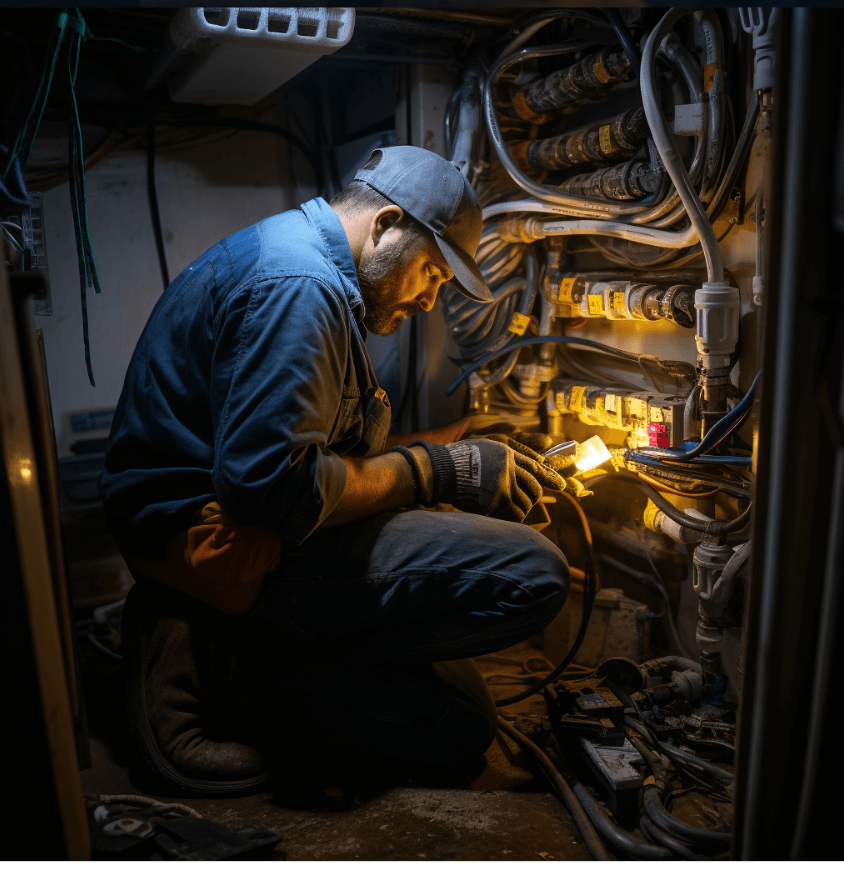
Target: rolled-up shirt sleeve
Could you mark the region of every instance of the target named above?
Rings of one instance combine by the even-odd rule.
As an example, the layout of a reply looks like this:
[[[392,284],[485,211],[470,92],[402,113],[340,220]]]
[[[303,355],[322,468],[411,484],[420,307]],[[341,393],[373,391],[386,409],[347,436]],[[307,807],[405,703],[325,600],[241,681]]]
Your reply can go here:
[[[349,349],[347,312],[335,291],[315,276],[292,275],[254,282],[233,294],[215,319],[210,384],[215,447],[213,482],[220,505],[239,522],[273,528],[287,544],[299,544],[331,513],[345,488],[346,470],[343,461],[326,447],[340,404]]]

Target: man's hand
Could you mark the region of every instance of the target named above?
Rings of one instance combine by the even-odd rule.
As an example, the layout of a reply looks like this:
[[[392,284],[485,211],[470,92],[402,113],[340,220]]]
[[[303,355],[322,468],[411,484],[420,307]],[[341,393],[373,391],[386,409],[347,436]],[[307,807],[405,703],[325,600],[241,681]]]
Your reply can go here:
[[[542,456],[515,441],[512,446],[485,438],[472,438],[461,442],[442,445],[428,443],[424,441],[414,442],[411,447],[422,447],[428,455],[433,473],[432,502],[450,504],[464,511],[521,523],[530,510],[541,498],[544,487],[559,491],[565,490],[565,482],[558,474],[543,463]]]

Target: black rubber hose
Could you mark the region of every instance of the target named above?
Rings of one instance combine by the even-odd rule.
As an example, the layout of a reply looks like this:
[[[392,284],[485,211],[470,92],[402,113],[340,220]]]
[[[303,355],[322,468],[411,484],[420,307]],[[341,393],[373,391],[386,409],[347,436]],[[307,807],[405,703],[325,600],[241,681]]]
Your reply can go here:
[[[593,859],[605,861],[611,859],[589,818],[569,785],[546,754],[534,742],[514,728],[508,721],[498,716],[498,727],[519,744],[526,748],[536,756],[542,769],[557,792],[561,800],[568,810],[584,841],[585,845]]]
[[[730,847],[731,839],[731,834],[693,827],[680,821],[667,810],[662,804],[655,788],[647,787],[644,793],[644,804],[647,814],[654,823],[669,833],[700,845],[716,848],[720,851]]]
[[[155,127],[150,123],[147,132],[147,188],[150,213],[163,284],[165,289],[169,286],[170,281],[163,236],[155,178]]]
[[[679,858],[692,861],[705,860],[709,860],[709,858],[695,853],[677,839],[652,822],[648,816],[645,815],[640,818],[640,826],[641,830],[658,843],[664,846],[674,853]]]
[[[572,790],[592,823],[607,843],[617,848],[632,857],[643,860],[664,860],[673,859],[674,855],[671,851],[659,845],[653,845],[640,841],[621,828],[610,819],[585,786],[578,782],[573,782]]]
[[[641,56],[631,34],[618,9],[614,8],[604,8],[603,11],[610,23],[613,27],[620,42],[635,72],[638,80],[641,64]]]

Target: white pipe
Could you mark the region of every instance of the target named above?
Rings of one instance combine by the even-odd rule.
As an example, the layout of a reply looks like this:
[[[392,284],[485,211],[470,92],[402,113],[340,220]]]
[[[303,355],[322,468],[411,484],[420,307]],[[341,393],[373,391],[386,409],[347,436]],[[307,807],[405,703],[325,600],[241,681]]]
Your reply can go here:
[[[682,160],[676,150],[672,136],[661,110],[657,94],[655,60],[657,47],[676,21],[693,10],[680,8],[669,10],[649,36],[644,49],[641,68],[641,91],[644,110],[652,136],[663,163],[673,182],[682,200],[696,234],[700,238],[706,262],[709,282],[723,284],[724,276],[723,263],[715,234],[705,214]],[[664,235],[677,236],[673,233],[660,233]]]
[[[652,229],[645,226],[632,226],[621,222],[586,220],[575,220],[573,221],[545,221],[532,231],[541,233],[538,237],[550,235],[586,235],[593,234],[604,235],[664,248],[683,248],[694,244],[699,240],[693,225],[681,232],[674,232]],[[526,232],[530,233],[531,229],[526,227]]]

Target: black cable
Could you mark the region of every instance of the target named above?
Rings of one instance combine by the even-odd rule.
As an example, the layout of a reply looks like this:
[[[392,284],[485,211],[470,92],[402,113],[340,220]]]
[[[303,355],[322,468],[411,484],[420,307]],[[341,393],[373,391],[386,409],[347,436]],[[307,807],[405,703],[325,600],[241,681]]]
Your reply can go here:
[[[641,720],[637,721],[629,716],[625,716],[625,724],[635,730],[647,739],[651,740],[656,748],[672,760],[684,765],[689,765],[714,778],[722,788],[734,781],[734,775],[703,759],[688,754],[662,741],[645,721],[637,704],[620,689],[613,685],[613,690],[627,706],[632,706]]]
[[[656,843],[669,849],[673,854],[682,859],[693,861],[702,860],[708,860],[709,858],[697,854],[690,850],[687,846],[655,824],[651,820],[647,815],[641,817],[639,824],[643,833],[647,833]]]
[[[170,282],[159,209],[158,199],[155,180],[155,128],[151,123],[147,129],[147,190],[150,213],[163,284],[165,289],[169,286]]]
[[[644,794],[644,804],[646,812],[652,821],[671,835],[678,836],[698,845],[719,849],[729,848],[731,841],[731,834],[729,833],[693,827],[680,821],[663,806],[655,788],[647,787]]]
[[[535,754],[543,771],[558,794],[561,801],[568,810],[583,839],[585,845],[593,859],[604,861],[610,858],[587,813],[568,782],[545,753],[535,743],[499,715],[497,726],[515,741]]]
[[[603,29],[614,29],[609,24],[598,16],[585,11],[563,8],[555,9],[541,10],[529,13],[514,22],[508,35],[517,35],[527,27],[544,20],[551,20],[555,18],[568,18],[580,20],[596,25]]]
[[[113,122],[143,125],[163,125],[192,127],[217,127],[270,133],[283,139],[299,151],[307,161],[314,175],[317,189],[323,190],[323,173],[318,161],[314,155],[314,148],[306,144],[296,135],[276,125],[252,120],[220,117],[206,118],[141,117],[135,115],[108,113],[107,118]],[[100,118],[102,112],[88,111],[85,116]]]
[[[687,528],[714,536],[724,535],[740,529],[748,522],[752,508],[751,504],[738,518],[726,523],[722,520],[707,521],[698,519],[681,511],[654,489],[634,474],[621,470],[589,478],[584,481],[584,487],[592,489],[595,485],[612,480],[622,480],[639,489],[664,513],[677,523]]]
[[[618,9],[614,8],[604,8],[603,11],[611,25],[612,25],[629,61],[635,72],[638,80],[641,66],[641,56],[638,49],[628,28]]]
[[[496,701],[496,707],[501,707],[513,704],[533,695],[561,676],[574,659],[582,644],[586,634],[594,607],[597,590],[597,572],[594,548],[590,538],[585,534],[587,562],[586,578],[582,617],[578,632],[570,649],[560,664],[550,673],[532,687],[511,697]]]
[[[549,335],[521,339],[513,341],[485,356],[465,369],[462,373],[446,390],[446,395],[450,396],[465,379],[474,371],[501,355],[507,354],[513,350],[528,346],[555,343],[565,343],[600,351],[619,358],[637,362],[641,354],[632,353],[587,339],[570,336]]]

